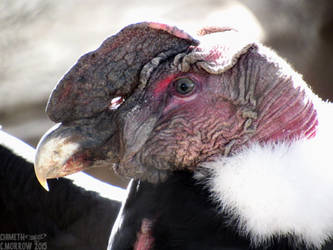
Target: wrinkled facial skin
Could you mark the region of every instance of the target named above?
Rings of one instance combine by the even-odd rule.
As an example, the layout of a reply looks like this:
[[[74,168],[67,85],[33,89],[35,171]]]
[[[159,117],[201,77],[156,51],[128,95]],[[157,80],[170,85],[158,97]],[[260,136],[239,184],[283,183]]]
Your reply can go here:
[[[267,81],[279,72],[274,62],[268,63],[264,57],[255,55],[256,50],[254,49],[239,58],[239,64],[223,74],[208,74],[203,70],[198,70],[194,65],[188,72],[181,72],[174,69],[171,62],[165,63],[153,74],[139,102],[142,106],[135,108],[135,115],[127,116],[123,132],[125,136],[122,141],[130,141],[126,138],[138,138],[139,144],[134,139],[133,144],[140,145],[133,150],[127,150],[132,147],[128,145],[122,150],[128,152],[121,155],[120,162],[115,169],[119,174],[156,182],[165,179],[169,171],[184,169],[195,171],[201,163],[213,160],[217,157],[233,154],[240,148],[253,142],[258,143],[275,142],[313,136],[317,124],[316,113],[311,102],[306,98],[304,91],[300,88],[292,89],[293,82],[289,76],[278,80],[270,79],[276,85],[272,87]],[[177,92],[176,84],[180,79],[189,79],[194,85],[193,91],[184,95]],[[265,63],[264,67],[259,67],[261,63]],[[259,75],[263,71],[267,73]]]
[[[171,171],[183,169],[196,171],[202,163],[237,153],[237,150],[252,143],[278,142],[313,137],[318,123],[311,92],[303,81],[289,66],[273,53],[262,46],[242,38],[233,29],[220,29],[204,30],[204,37],[201,44],[182,31],[162,24],[150,23],[142,23],[129,26],[113,37],[106,40],[99,49],[82,57],[76,65],[64,77],[52,94],[47,111],[50,117],[61,125],[44,136],[38,146],[35,164],[36,174],[42,184],[46,184],[45,179],[63,176],[86,168],[99,166],[112,167],[119,174],[126,177],[147,180],[154,183],[165,180]],[[119,57],[117,51],[121,50],[125,53],[129,46],[133,61],[119,60],[119,67],[109,67],[109,62],[114,62]],[[145,43],[155,40],[155,46],[146,47],[143,58],[136,50],[140,48],[140,39]],[[118,97],[122,100],[116,109],[112,103]],[[131,77],[125,78],[123,72],[124,68]],[[167,41],[160,37],[168,37]]]
[[[146,176],[148,171],[151,175],[148,179],[162,178],[166,175],[165,171],[181,169],[188,169],[193,170],[201,163],[221,154],[227,154],[229,149],[228,144],[235,139],[238,139],[244,135],[243,128],[245,120],[240,109],[223,95],[221,85],[221,76],[209,75],[204,72],[189,72],[185,73],[177,72],[171,76],[164,75],[151,81],[146,90],[144,97],[146,105],[155,109],[150,111],[156,114],[156,121],[146,141],[138,151],[128,159],[121,160],[117,171],[122,174],[131,175],[136,175],[135,170],[145,168],[142,170]],[[179,79],[190,79],[195,85],[194,89],[189,94],[183,95],[179,94],[174,85]],[[136,116],[138,120],[128,120],[127,123],[134,124],[142,124],[141,118],[145,116],[144,112],[150,108],[143,107],[137,112]],[[134,131],[125,127],[124,134],[132,138],[132,133],[139,130]]]

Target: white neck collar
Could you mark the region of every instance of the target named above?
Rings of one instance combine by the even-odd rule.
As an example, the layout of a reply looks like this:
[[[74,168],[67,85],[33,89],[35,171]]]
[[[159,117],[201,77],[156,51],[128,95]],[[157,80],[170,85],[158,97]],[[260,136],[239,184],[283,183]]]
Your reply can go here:
[[[274,236],[292,236],[296,244],[301,242],[311,247],[319,248],[333,236],[333,152],[332,148],[333,134],[333,104],[325,103],[321,109],[323,117],[319,117],[319,126],[316,138],[300,140],[290,144],[283,143],[276,145],[253,145],[228,158],[222,158],[214,162],[206,163],[203,167],[209,169],[212,173],[212,177],[205,180],[206,184],[210,190],[214,198],[220,205],[221,212],[225,212],[231,216],[231,220],[238,222],[238,229],[240,234],[250,237],[252,244],[258,246],[268,241]]]

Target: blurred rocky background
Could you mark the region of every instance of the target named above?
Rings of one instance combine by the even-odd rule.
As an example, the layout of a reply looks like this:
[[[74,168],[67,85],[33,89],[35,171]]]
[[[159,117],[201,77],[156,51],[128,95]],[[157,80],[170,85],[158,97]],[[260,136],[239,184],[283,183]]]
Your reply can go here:
[[[148,0],[135,1],[125,0],[102,0],[98,1],[88,0],[0,0],[0,122],[2,129],[35,146],[43,133],[54,124],[43,114],[48,97],[53,87],[70,68],[82,54],[97,48],[105,38],[113,34],[128,24],[141,21],[158,21],[176,25],[193,34],[202,26],[231,25],[270,46],[289,62],[304,78],[321,98],[333,100],[333,1],[327,0],[316,1],[308,0],[245,0],[241,1],[231,0],[170,0],[166,1]],[[127,183],[114,176],[112,170],[95,169],[89,173],[119,186]]]

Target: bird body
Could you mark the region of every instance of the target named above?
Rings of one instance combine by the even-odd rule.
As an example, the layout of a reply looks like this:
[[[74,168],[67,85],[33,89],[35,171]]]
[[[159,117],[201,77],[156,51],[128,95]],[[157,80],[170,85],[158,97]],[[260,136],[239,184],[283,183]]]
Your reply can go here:
[[[59,124],[47,133],[39,143],[35,164],[36,175],[44,186],[47,179],[66,175],[90,167],[112,167],[120,175],[135,179],[129,189],[128,200],[123,205],[112,233],[109,245],[110,249],[255,249],[324,249],[333,235],[332,188],[333,178],[328,145],[332,139],[332,104],[324,102],[314,94],[300,76],[282,59],[271,50],[228,27],[202,29],[196,40],[180,29],[163,24],[146,22],[127,26],[115,35],[105,40],[98,49],[83,56],[79,60],[58,84],[51,95],[47,109],[49,117]]]

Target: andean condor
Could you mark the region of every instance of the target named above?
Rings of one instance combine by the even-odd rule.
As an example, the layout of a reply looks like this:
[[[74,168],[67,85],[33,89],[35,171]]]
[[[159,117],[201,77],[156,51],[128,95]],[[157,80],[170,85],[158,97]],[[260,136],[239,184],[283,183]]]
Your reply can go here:
[[[49,180],[50,192],[46,192],[39,184],[34,173],[33,161],[35,150],[16,138],[6,133],[0,129],[0,203],[1,207],[0,220],[0,249],[21,249],[26,250],[30,249],[67,250],[101,250],[106,249],[111,230],[120,208],[121,196],[125,194],[122,189],[112,187],[82,173],[73,175],[68,178]]]
[[[202,29],[196,40],[180,29],[163,24],[144,22],[128,26],[115,35],[105,40],[99,48],[81,57],[52,92],[47,108],[48,117],[59,124],[48,132],[39,143],[35,164],[36,176],[45,187],[47,179],[66,175],[90,167],[112,167],[119,174],[133,179],[129,187],[129,197],[122,207],[110,238],[109,249],[159,250],[164,249],[332,249],[333,223],[333,169],[331,154],[333,105],[318,98],[295,71],[271,50],[228,27],[221,28],[215,27]]]

